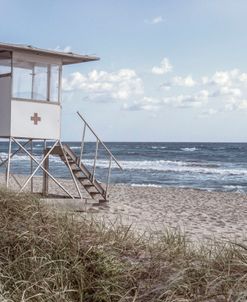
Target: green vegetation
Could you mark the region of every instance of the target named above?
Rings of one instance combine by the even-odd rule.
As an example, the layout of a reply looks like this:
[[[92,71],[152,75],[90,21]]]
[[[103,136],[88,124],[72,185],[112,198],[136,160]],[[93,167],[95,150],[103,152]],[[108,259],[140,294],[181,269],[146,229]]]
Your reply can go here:
[[[74,301],[97,302],[120,301],[142,302],[151,301],[247,301],[247,249],[244,245],[217,243],[196,248],[189,244],[183,236],[170,232],[165,232],[162,238],[157,239],[134,235],[130,229],[122,226],[107,226],[94,222],[85,220],[79,221],[71,215],[58,213],[43,205],[32,196],[23,194],[18,196],[10,192],[0,191],[0,301],[43,301]]]

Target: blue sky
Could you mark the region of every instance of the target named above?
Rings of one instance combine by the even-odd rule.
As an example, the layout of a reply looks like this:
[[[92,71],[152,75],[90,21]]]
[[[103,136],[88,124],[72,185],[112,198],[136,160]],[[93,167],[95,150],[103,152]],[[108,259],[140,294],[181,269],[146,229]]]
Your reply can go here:
[[[80,124],[75,114],[78,109],[90,122],[103,139],[112,141],[247,141],[247,41],[246,37],[247,19],[247,0],[194,0],[113,1],[45,0],[41,1],[27,0],[0,0],[0,41],[5,42],[28,44],[43,48],[56,49],[100,56],[101,61],[65,67],[63,77],[64,86],[63,101],[63,139],[68,140],[80,139]]]

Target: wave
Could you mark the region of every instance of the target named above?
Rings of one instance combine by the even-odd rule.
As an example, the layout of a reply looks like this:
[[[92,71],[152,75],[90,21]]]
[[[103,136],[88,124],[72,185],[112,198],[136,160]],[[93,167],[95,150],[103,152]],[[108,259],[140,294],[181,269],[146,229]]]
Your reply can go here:
[[[195,147],[188,148],[190,147],[187,147],[179,149],[182,151],[189,152],[193,152],[199,149]]]
[[[162,172],[173,173],[179,173],[202,174],[212,174],[224,176],[232,176],[236,175],[241,176],[247,175],[247,169],[235,168],[228,167],[223,167],[218,164],[206,163],[200,163],[196,164],[195,162],[171,161],[161,160],[153,161],[144,161],[119,161],[124,170],[142,170]],[[105,160],[100,160],[97,162],[97,166],[103,168],[108,168],[109,161]],[[92,166],[93,164],[93,160],[84,160],[83,162],[85,165]],[[113,168],[116,168],[117,166],[113,164]]]
[[[204,165],[200,164],[195,166],[195,163],[178,161],[170,161],[160,160],[158,161],[122,161],[121,163],[124,169],[131,170],[141,170],[160,171],[165,172],[186,173],[207,174],[230,175],[247,175],[247,169],[229,168],[221,167],[218,165],[213,165],[209,163],[207,166],[206,162]]]
[[[180,161],[158,160],[153,160],[133,161],[122,160],[120,163],[125,171],[129,171],[133,170],[140,171],[152,171],[168,173],[178,173],[201,174],[206,174],[226,176],[247,176],[247,169],[235,167],[222,166],[218,163],[204,162],[192,162]],[[29,164],[30,158],[26,155],[19,155],[12,158],[12,162],[18,164],[18,162]],[[109,160],[97,159],[97,167],[104,169],[107,169],[109,166]],[[50,161],[51,165],[54,164],[64,166],[64,164],[59,157],[55,156],[50,156]],[[83,162],[87,167],[92,167],[94,163],[94,159],[84,159]],[[8,154],[3,152],[0,155],[2,159],[6,159]],[[40,155],[35,157],[39,163],[43,159],[42,155]],[[113,161],[112,168],[117,168],[117,166]]]
[[[168,147],[162,146],[151,146],[151,149],[166,149]]]
[[[224,191],[230,192],[234,192],[243,193],[245,192],[245,187],[241,185],[224,185],[222,186]]]
[[[142,184],[132,183],[131,186],[134,187],[148,187],[161,188],[162,186],[161,185],[151,184]]]

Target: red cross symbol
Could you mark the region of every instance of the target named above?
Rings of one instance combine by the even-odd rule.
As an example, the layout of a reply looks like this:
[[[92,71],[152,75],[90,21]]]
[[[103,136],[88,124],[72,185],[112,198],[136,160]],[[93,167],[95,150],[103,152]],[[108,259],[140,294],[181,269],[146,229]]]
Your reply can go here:
[[[31,121],[35,122],[34,123],[34,125],[38,125],[38,121],[39,123],[41,121],[41,117],[38,116],[38,113],[34,113],[34,114],[35,115],[31,116]]]

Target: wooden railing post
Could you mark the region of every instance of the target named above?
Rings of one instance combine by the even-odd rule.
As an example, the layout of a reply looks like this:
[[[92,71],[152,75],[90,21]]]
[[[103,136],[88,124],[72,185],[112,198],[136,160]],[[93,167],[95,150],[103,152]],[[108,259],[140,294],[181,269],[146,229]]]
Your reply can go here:
[[[48,196],[49,188],[49,177],[45,171],[43,171],[43,188],[42,192],[43,196]],[[43,166],[45,170],[49,171],[49,155],[45,160]],[[44,149],[44,158],[47,155],[48,151],[47,149]]]
[[[96,146],[95,155],[93,169],[92,176],[92,180],[94,183],[95,177],[96,164],[98,153],[99,140],[97,138],[96,142]]]
[[[82,137],[81,147],[80,156],[80,164],[81,162],[84,149],[85,138],[86,128],[87,126],[85,122],[84,121],[84,125]]]
[[[112,157],[110,157],[109,165],[108,170],[107,180],[105,194],[106,199],[107,197],[107,193],[110,181],[111,169],[112,161]]]

